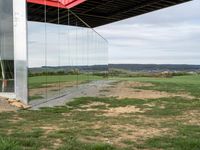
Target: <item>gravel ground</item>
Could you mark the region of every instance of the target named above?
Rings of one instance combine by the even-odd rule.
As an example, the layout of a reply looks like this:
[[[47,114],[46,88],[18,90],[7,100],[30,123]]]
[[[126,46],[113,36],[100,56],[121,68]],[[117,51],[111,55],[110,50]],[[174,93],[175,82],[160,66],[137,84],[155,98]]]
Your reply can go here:
[[[49,107],[60,106],[64,105],[68,102],[73,100],[74,98],[83,97],[91,97],[102,96],[100,91],[104,89],[109,86],[110,86],[111,82],[112,83],[116,81],[104,80],[99,80],[101,81],[96,81],[85,84],[80,85],[77,87],[70,88],[66,93],[65,95],[55,99],[51,99],[46,101],[43,100],[39,101],[40,100],[35,101],[31,101],[30,104],[33,107],[30,109],[35,110],[36,110],[42,107]]]

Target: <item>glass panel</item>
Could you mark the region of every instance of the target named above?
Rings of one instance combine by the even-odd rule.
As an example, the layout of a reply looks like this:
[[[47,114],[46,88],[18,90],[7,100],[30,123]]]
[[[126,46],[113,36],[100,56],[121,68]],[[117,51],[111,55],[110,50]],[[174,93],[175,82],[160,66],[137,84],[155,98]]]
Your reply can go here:
[[[38,103],[45,101],[47,96],[46,91],[46,84],[47,80],[46,71],[46,53],[47,49],[46,38],[46,34],[47,26],[45,23],[41,23],[33,22],[28,21],[28,92],[28,97],[29,103],[33,105],[36,104],[33,102],[40,102]],[[44,9],[43,10],[44,22],[46,19],[46,15],[44,12],[46,11],[46,7],[44,6],[40,6]]]
[[[79,33],[80,31],[79,36],[79,41],[80,41],[78,45],[79,45],[78,55],[79,63],[78,62],[79,68],[79,84],[83,84],[88,82],[87,69],[87,46],[86,48],[87,42],[87,28],[80,28]]]
[[[46,36],[45,38],[46,25],[43,23],[29,22],[28,25],[28,33],[29,31],[28,38],[28,68],[29,66],[28,73],[29,73],[28,78],[29,98],[29,102],[31,102],[35,100],[40,101],[42,101],[46,99],[46,79],[47,81],[46,74],[46,66],[45,68],[46,60]]]
[[[46,83],[47,91],[47,99],[51,99],[59,96],[60,88],[60,77],[62,76],[60,72],[60,63],[59,65],[60,57],[60,44],[59,40],[60,38],[59,29],[60,29],[59,25],[49,24],[47,24],[46,37],[47,42],[46,43],[47,50],[46,57],[47,61],[46,59],[47,78],[47,85]]]
[[[13,4],[12,0],[0,0],[0,43],[0,72],[1,70],[0,77],[0,92],[14,92],[14,55],[13,36]]]
[[[53,12],[51,7],[46,7],[46,11],[44,8],[44,13],[46,17],[46,23],[29,22],[29,54],[29,101],[31,101],[31,104],[35,104],[62,96],[68,94],[73,90],[79,87],[79,85],[86,84],[90,80],[104,79],[98,73],[100,67],[100,71],[102,71],[102,64],[108,65],[105,63],[101,63],[106,59],[107,55],[99,55],[107,52],[107,48],[105,51],[104,49],[107,42],[101,37],[92,29],[77,16],[69,10],[59,10],[59,8],[55,9],[55,7]],[[52,18],[51,13],[57,13],[58,18]]]

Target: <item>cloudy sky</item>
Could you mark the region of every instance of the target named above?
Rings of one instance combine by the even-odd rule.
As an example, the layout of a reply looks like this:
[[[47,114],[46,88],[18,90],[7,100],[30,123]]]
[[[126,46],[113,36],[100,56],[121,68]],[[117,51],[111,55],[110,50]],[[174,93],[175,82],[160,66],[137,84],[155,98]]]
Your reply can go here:
[[[115,23],[96,28],[96,30],[106,38],[108,39],[109,43],[109,63],[129,63],[146,64],[150,63],[157,64],[200,64],[200,0],[193,0],[193,1],[179,5],[157,11],[151,13],[128,19]]]

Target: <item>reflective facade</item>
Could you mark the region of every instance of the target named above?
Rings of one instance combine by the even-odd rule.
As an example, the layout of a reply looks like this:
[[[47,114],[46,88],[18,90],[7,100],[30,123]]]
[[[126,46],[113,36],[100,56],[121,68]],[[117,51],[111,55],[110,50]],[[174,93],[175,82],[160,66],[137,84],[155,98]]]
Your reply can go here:
[[[41,6],[43,10],[40,15],[43,14],[43,22],[38,22],[28,21],[27,14],[27,4],[26,0],[0,0],[0,69],[1,73],[0,78],[0,94],[10,92],[14,94],[16,98],[27,104],[35,104],[60,97],[61,96],[68,94],[71,88],[78,90],[79,86],[83,84],[87,85],[90,82],[94,82],[97,80],[105,80],[107,76],[108,54],[107,41],[102,37],[86,23],[70,10],[66,9],[62,10],[59,7],[51,11],[52,7],[46,6]],[[66,23],[64,24],[60,24],[61,21]]]
[[[27,31],[27,24],[26,5],[26,0],[13,0],[13,11],[14,17],[13,15],[14,33],[14,60],[15,80],[15,95],[16,99],[20,100],[26,104],[28,103],[27,84],[27,62],[27,34],[29,34]]]
[[[0,92],[14,92],[14,54],[13,35],[13,4],[12,0],[0,0],[0,72],[1,70],[0,79]]]
[[[108,59],[107,41],[92,29],[83,21],[75,14],[69,10],[65,14],[61,16],[58,7],[57,14],[57,18],[50,17],[50,14],[46,7],[44,7],[44,23],[33,22],[29,21],[28,24],[28,91],[29,99],[30,104],[35,104],[60,97],[61,96],[66,95],[71,88],[79,88],[79,85],[83,84],[87,84],[89,82],[93,82],[96,80],[106,79]],[[61,21],[66,21],[68,25],[62,25],[58,23]],[[46,23],[51,21],[52,19],[57,21],[57,24]]]

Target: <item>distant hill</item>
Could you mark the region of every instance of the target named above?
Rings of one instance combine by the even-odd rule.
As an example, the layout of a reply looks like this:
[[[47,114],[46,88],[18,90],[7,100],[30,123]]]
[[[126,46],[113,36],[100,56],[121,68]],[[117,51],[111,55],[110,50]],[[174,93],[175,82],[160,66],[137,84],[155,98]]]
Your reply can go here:
[[[164,72],[162,71],[177,72],[175,71],[180,72],[178,71],[185,72],[200,72],[200,65],[187,65],[171,64],[163,64],[159,65],[155,64],[109,64],[109,69],[120,69],[136,72]]]
[[[33,68],[29,68],[29,71],[33,73],[38,73],[46,71],[51,72],[55,72],[62,71],[67,72],[74,69],[77,69],[82,72],[93,72],[104,71],[108,69],[106,68],[113,69],[120,69],[135,72],[162,72],[166,71],[173,72],[200,72],[200,65],[180,65],[172,64],[174,65],[168,64],[161,65],[153,64],[109,64],[108,66],[104,65],[83,66],[62,66],[58,67],[54,66],[46,66]]]
[[[29,68],[29,72],[34,73],[48,72],[56,72],[61,71],[68,72],[74,69],[76,69],[82,72],[96,72],[108,70],[108,66],[106,65],[94,65],[90,66],[58,66],[60,67],[56,66],[45,66],[39,67]]]

